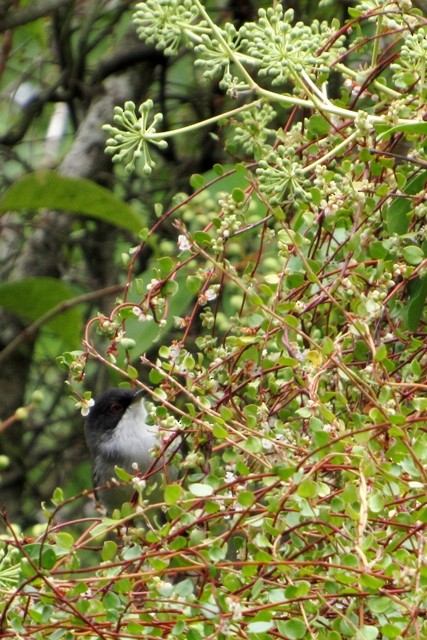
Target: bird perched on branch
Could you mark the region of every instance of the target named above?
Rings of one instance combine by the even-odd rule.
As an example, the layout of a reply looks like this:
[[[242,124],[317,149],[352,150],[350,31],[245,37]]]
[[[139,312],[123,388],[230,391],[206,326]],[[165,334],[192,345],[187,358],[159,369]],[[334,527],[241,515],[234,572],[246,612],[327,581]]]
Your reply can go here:
[[[117,484],[115,470],[116,466],[124,469],[135,477],[138,468],[143,477],[147,473],[147,485],[156,482],[158,488],[161,483],[160,472],[166,469],[166,457],[164,451],[158,459],[153,458],[152,452],[154,447],[162,445],[157,425],[147,424],[147,415],[142,392],[126,388],[113,388],[103,393],[96,401],[89,412],[85,427],[86,439],[92,460],[92,475],[96,498],[106,507],[109,512],[131,499],[136,490],[130,484]],[[151,503],[159,501],[159,492],[155,490],[148,496]]]

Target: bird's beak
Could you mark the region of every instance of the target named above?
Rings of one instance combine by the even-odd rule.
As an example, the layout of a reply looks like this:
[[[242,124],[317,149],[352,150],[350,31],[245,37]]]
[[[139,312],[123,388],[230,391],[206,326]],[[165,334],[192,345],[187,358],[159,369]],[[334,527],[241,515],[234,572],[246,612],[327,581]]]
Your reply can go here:
[[[131,404],[133,404],[141,401],[143,398],[145,392],[141,389],[139,389],[135,394]]]

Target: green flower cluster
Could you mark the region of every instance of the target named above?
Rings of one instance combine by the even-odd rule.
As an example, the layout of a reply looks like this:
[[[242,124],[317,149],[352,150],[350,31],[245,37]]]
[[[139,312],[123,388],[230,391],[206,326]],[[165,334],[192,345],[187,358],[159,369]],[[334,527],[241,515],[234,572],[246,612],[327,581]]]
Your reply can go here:
[[[301,161],[297,156],[293,147],[288,147],[282,144],[268,154],[265,159],[260,160],[256,173],[259,180],[262,191],[269,197],[271,205],[282,204],[286,200],[292,200],[296,198],[306,201],[311,200],[309,191],[310,183],[307,179],[302,166]]]
[[[291,8],[284,12],[283,8],[280,4],[273,8],[259,10],[259,22],[245,24],[241,30],[243,40],[242,45],[258,64],[260,77],[267,76],[271,78],[272,85],[277,86],[289,80],[299,84],[298,74],[303,71],[313,78],[320,73],[325,79],[329,73],[329,65],[333,56],[337,57],[342,50],[343,37],[336,39],[333,45],[333,51],[326,48],[332,32],[328,24],[315,20],[310,26],[298,21],[293,27],[294,12]]]
[[[302,171],[299,159],[266,146],[272,131],[268,125],[275,115],[271,106],[257,106],[278,103],[286,108],[294,107],[314,110],[326,123],[346,124],[336,146],[323,154],[313,156],[312,168],[345,152],[357,140],[368,148],[375,146],[376,127],[381,126],[413,124],[409,118],[414,106],[408,112],[405,94],[400,92],[416,84],[420,87],[419,95],[423,98],[427,49],[427,29],[420,24],[416,14],[404,14],[410,8],[408,0],[393,2],[378,0],[358,3],[352,11],[358,17],[363,9],[367,12],[363,20],[378,19],[370,67],[366,72],[356,71],[344,63],[344,33],[334,21],[329,25],[316,19],[310,24],[294,23],[294,10],[284,10],[281,3],[258,11],[258,21],[246,23],[238,29],[231,23],[219,27],[199,0],[147,0],[136,5],[134,17],[139,37],[172,55],[185,46],[196,52],[195,66],[200,67],[207,79],[219,76],[219,86],[233,99],[245,100],[249,96],[255,100],[208,119],[160,135],[156,130],[162,115],[156,114],[149,126],[148,119],[153,103],[149,100],[140,107],[141,118],[135,113],[135,105],[130,102],[115,111],[115,126],[106,125],[105,130],[112,136],[107,142],[107,152],[114,154],[114,162],[127,161],[126,170],[134,170],[136,161],[142,159],[142,173],[149,176],[155,164],[148,150],[150,142],[162,150],[167,146],[166,138],[189,132],[238,115],[241,123],[235,128],[233,145],[241,146],[246,154],[253,154],[255,160],[261,158],[257,174],[262,191],[277,203],[289,195],[308,198],[309,194],[304,187],[310,169]],[[352,87],[354,95],[369,79],[378,59],[378,49],[385,25],[390,28],[391,21],[397,25],[403,43],[399,55],[391,66],[393,78],[377,77],[369,84],[373,100],[359,108],[345,107],[345,100],[331,100],[328,95],[327,79],[331,69],[335,67],[346,79],[342,85]],[[289,84],[287,90],[274,92],[268,87]],[[387,99],[390,108],[380,110],[379,105]],[[264,87],[260,82],[265,77],[269,84]],[[323,145],[321,140],[318,146],[318,153]],[[281,138],[280,130],[275,134]]]
[[[156,44],[158,48],[164,50],[166,55],[174,55],[182,47],[194,42],[194,33],[202,26],[199,9],[191,0],[147,0],[136,5],[133,19],[139,36],[150,44]],[[194,23],[199,23],[197,27]]]
[[[231,23],[227,23],[220,31],[221,35],[221,41],[217,38],[212,38],[212,34],[202,34],[201,39],[201,43],[196,46],[195,49],[199,56],[194,65],[203,68],[205,78],[212,78],[220,74],[225,75],[230,73],[230,65],[232,61],[231,52],[237,51],[238,47],[238,32]]]
[[[390,68],[395,72],[393,77],[397,87],[405,89],[417,83],[420,95],[425,95],[425,84],[427,60],[427,27],[419,29],[416,33],[411,33],[407,35],[401,49],[399,59]]]
[[[147,139],[160,149],[164,149],[168,146],[166,141],[162,139],[155,139],[152,135],[156,133],[156,128],[163,118],[162,114],[158,113],[154,115],[152,123],[148,125],[149,114],[153,107],[153,100],[146,100],[139,108],[140,117],[137,116],[135,104],[131,101],[125,102],[125,108],[115,107],[114,121],[119,127],[107,124],[102,127],[112,137],[107,140],[106,152],[114,155],[113,162],[120,162],[130,157],[126,167],[127,172],[134,170],[136,161],[142,158],[142,173],[149,176],[155,164],[150,155]]]
[[[240,119],[240,123],[234,126],[233,131],[233,140],[236,145],[240,145],[246,153],[256,156],[271,136],[275,135],[275,131],[268,126],[276,116],[274,109],[268,103],[264,103],[257,107],[241,114]]]

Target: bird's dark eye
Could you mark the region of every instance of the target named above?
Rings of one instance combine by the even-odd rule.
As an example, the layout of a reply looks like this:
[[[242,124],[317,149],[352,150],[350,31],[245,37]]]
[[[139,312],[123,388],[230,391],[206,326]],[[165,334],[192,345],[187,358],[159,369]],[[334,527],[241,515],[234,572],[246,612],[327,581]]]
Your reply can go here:
[[[115,403],[111,403],[109,406],[109,410],[111,414],[117,414],[122,413],[123,409],[122,405],[120,403],[116,402]]]

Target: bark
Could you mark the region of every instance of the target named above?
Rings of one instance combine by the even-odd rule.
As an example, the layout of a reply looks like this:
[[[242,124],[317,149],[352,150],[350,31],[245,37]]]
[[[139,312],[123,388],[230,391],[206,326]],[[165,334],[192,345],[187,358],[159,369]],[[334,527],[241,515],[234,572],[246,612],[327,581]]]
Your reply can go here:
[[[28,6],[17,9],[12,9],[11,3],[4,4],[4,8],[0,5],[0,33],[29,23],[39,18],[43,17],[56,10],[64,6],[73,4],[75,0],[37,0],[37,2],[31,2]]]

